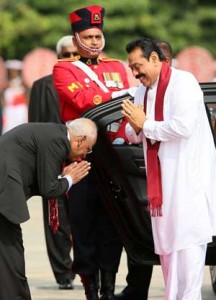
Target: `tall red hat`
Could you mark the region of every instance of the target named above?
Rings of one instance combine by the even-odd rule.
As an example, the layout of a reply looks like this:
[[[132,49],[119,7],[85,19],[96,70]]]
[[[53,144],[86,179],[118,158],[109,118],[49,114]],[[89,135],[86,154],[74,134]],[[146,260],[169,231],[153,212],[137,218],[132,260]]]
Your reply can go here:
[[[103,26],[103,18],[105,13],[105,9],[103,7],[99,6],[89,6],[87,7],[81,8],[77,10],[70,13],[69,15],[71,26],[73,33],[78,32],[94,27],[96,27],[102,30]]]

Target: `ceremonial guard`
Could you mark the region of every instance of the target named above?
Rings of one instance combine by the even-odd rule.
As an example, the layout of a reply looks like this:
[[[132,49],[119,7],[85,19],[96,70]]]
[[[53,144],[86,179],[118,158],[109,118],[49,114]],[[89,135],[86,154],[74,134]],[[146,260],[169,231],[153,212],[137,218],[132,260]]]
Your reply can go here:
[[[61,117],[63,122],[79,117],[85,111],[97,105],[116,97],[121,93],[126,93],[129,85],[124,65],[118,60],[99,56],[105,45],[105,39],[102,32],[105,9],[99,6],[90,6],[73,11],[70,15],[70,21],[74,37],[73,41],[77,49],[79,55],[74,58],[68,59],[61,59],[54,67],[54,83],[59,96]],[[72,188],[70,195],[70,218],[73,241],[74,258],[73,265],[73,271],[79,274],[85,289],[86,299],[95,300],[99,299],[98,292],[100,288],[100,299],[106,300],[110,300],[114,299],[114,294],[115,278],[118,268],[122,249],[122,245],[104,205],[104,201],[99,194],[93,176],[89,175],[86,179],[81,181],[78,188]],[[112,139],[119,136],[115,125],[115,130],[111,129],[111,133]],[[99,284],[99,272],[101,281]]]

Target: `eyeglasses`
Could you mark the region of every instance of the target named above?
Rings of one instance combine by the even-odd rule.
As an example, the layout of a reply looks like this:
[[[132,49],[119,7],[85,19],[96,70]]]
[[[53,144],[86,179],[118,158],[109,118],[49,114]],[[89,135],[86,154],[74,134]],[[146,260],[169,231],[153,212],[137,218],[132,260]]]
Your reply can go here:
[[[92,149],[88,149],[86,153],[87,154],[93,153],[92,152],[93,150]]]
[[[62,53],[62,57],[67,58],[68,58],[78,55],[78,53],[76,51],[72,52],[67,51],[69,52],[64,52]]]

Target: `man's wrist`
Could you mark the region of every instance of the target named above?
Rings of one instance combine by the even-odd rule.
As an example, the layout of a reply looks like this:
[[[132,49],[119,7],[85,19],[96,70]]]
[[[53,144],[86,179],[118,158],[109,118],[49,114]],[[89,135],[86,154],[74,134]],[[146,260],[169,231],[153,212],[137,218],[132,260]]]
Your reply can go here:
[[[68,188],[67,193],[69,191],[73,184],[73,180],[71,176],[69,175],[65,175],[63,176],[59,175],[58,178],[60,179],[65,178],[68,182]]]
[[[137,135],[143,130],[143,128],[144,124],[147,119],[146,117],[143,121],[143,123],[139,126],[138,126],[135,128],[134,129]]]

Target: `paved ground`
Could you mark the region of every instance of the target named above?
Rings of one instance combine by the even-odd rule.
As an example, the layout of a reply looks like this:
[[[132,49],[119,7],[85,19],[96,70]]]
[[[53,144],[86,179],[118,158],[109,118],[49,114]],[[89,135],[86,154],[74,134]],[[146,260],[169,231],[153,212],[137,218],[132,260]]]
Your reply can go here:
[[[71,291],[61,291],[57,288],[49,263],[46,252],[42,220],[42,209],[40,197],[34,197],[28,201],[31,218],[29,221],[23,224],[23,236],[25,248],[26,260],[26,269],[33,300],[83,300],[85,299],[82,286],[77,276],[75,282],[75,289]],[[163,300],[164,288],[160,266],[154,267],[154,271],[149,294],[149,300]],[[122,290],[125,284],[125,277],[127,270],[125,253],[123,253],[119,272],[117,277],[116,290],[117,292]],[[216,300],[216,297],[212,291],[208,266],[206,270],[203,287],[203,300]]]

